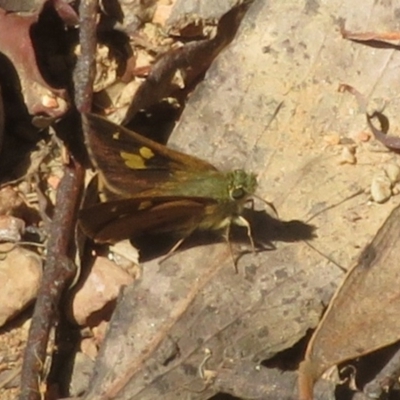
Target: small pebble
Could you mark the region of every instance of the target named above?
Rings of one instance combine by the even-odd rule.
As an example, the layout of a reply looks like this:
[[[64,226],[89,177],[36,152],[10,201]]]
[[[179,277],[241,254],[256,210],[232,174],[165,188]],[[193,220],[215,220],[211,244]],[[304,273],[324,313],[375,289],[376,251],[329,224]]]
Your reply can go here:
[[[4,259],[0,259],[0,281],[2,284],[2,288],[0,292],[0,326],[4,325],[4,323],[14,317],[33,301],[36,296],[42,274],[42,262],[40,258],[37,254],[25,249],[16,246],[14,249],[5,254]]]
[[[5,242],[17,242],[21,240],[21,236],[25,229],[25,224],[23,220],[9,215],[0,215],[0,241]]]
[[[379,203],[383,203],[387,201],[391,197],[392,193],[392,184],[388,176],[382,171],[376,174],[372,179],[371,186],[371,196],[374,202]]]
[[[80,325],[88,325],[95,326],[102,320],[108,320],[112,311],[111,307],[114,303],[119,294],[121,287],[131,284],[134,280],[128,273],[124,271],[113,262],[104,257],[97,257],[94,262],[87,277],[83,283],[73,288],[70,294],[69,304],[66,304],[69,318]]]
[[[357,160],[355,154],[355,147],[351,146],[345,146],[342,151],[339,162],[341,164],[356,164]]]
[[[385,166],[385,170],[386,174],[390,180],[393,185],[400,181],[400,166],[394,163],[390,163]]]
[[[369,141],[371,137],[371,133],[366,131],[359,131],[361,132],[356,132],[352,134],[350,134],[350,137],[356,142],[367,142]]]
[[[331,133],[333,134],[328,134],[323,137],[324,142],[329,145],[332,146],[338,145],[340,142],[340,135],[337,133]]]

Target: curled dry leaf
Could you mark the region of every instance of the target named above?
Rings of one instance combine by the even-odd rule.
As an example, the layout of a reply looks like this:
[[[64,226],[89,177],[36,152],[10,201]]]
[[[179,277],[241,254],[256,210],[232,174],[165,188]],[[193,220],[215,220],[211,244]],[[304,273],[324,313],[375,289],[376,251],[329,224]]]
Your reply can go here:
[[[400,137],[386,135],[389,127],[389,122],[387,117],[383,113],[379,111],[374,111],[371,115],[367,111],[367,100],[364,95],[355,88],[347,84],[340,84],[338,90],[340,92],[348,92],[355,96],[360,110],[366,114],[367,122],[376,140],[380,141],[383,144],[388,148],[392,150],[400,150]],[[375,127],[372,121],[375,117],[381,123],[381,130]]]
[[[333,298],[323,318],[309,343],[306,353],[305,359],[300,366],[299,375],[299,395],[301,400],[313,400],[313,386],[315,382],[329,367],[374,351],[395,342],[400,339],[398,312],[400,305],[398,290],[400,283],[399,257],[400,239],[399,233],[400,227],[400,205],[392,212],[380,229],[373,240],[362,252],[357,263],[348,273],[345,279]]]
[[[22,94],[29,113],[33,115],[42,113],[52,117],[58,117],[64,114],[68,107],[66,90],[61,89],[57,89],[50,86],[44,79],[38,67],[35,53],[31,39],[30,32],[32,25],[38,21],[39,14],[24,17],[14,13],[8,13],[4,10],[0,9],[0,51],[8,57],[18,74],[20,81]],[[15,38],[18,38],[18,46],[15,45]]]
[[[376,139],[383,143],[386,147],[392,150],[400,150],[400,138],[395,136],[386,135],[388,128],[389,123],[387,117],[380,112],[376,111],[371,114],[371,115],[367,114],[367,120],[368,124]],[[377,118],[381,125],[381,130],[376,128],[371,121],[375,118]]]

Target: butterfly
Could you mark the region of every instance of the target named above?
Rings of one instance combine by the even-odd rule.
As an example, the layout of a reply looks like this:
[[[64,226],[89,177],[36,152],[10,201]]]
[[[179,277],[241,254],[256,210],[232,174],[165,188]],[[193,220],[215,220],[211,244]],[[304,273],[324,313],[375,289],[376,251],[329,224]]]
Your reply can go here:
[[[186,238],[196,231],[222,231],[228,238],[232,223],[246,228],[253,250],[254,246],[249,222],[242,216],[246,203],[255,195],[257,180],[255,174],[240,169],[224,172],[220,171],[209,163],[196,157],[174,150],[94,114],[82,114],[86,145],[91,161],[98,173],[100,190],[106,199],[102,202],[83,208],[79,214],[80,225],[85,234],[98,243],[112,243],[125,239],[132,239],[148,234],[157,234],[172,233],[180,239],[171,251],[175,250]]]

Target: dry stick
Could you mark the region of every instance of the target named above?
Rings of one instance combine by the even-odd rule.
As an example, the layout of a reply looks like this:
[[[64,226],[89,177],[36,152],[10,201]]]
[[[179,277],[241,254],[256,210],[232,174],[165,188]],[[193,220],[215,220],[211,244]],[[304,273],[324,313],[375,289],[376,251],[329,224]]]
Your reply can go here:
[[[50,236],[48,243],[48,253],[44,271],[44,275],[39,290],[30,328],[27,346],[25,352],[21,378],[21,400],[35,400],[40,398],[39,385],[41,381],[37,378],[40,376],[46,353],[50,330],[55,321],[59,300],[66,283],[73,276],[75,269],[72,263],[67,257],[71,235],[75,226],[77,200],[81,191],[83,176],[83,169],[74,162],[65,167],[64,174],[57,192],[55,214],[51,225]]]
[[[354,32],[346,30],[344,27],[341,27],[341,33],[343,38],[345,39],[357,41],[396,41],[400,40],[400,32],[362,32]]]
[[[66,283],[73,276],[75,269],[72,263],[67,256],[76,218],[76,207],[83,180],[83,170],[80,165],[73,162],[64,168],[64,175],[61,181],[57,192],[55,212],[50,231],[50,236],[47,247],[48,253],[42,281],[39,290],[30,328],[27,346],[25,351],[21,377],[21,389],[20,400],[35,400],[40,398],[39,385],[39,379],[46,354],[49,333],[55,321],[59,300]]]
[[[74,73],[75,103],[77,108],[80,113],[91,112],[93,89],[93,85],[95,73],[95,54],[97,41],[96,36],[96,12],[98,0],[81,0],[79,11],[80,25],[80,34],[79,32],[81,51],[81,55],[78,60]]]
[[[70,163],[64,167],[64,175],[58,188],[53,220],[51,225],[47,250],[47,257],[43,277],[35,306],[22,368],[20,400],[40,400],[40,377],[44,363],[51,327],[55,324],[57,317],[58,304],[63,290],[68,282],[74,275],[75,267],[68,257],[76,223],[76,216],[83,186],[84,170],[81,164],[72,155]],[[82,0],[80,4],[80,40],[82,52],[82,56],[78,61],[75,73],[75,102],[79,111],[84,112],[90,111],[91,105],[91,91],[94,72],[94,57],[96,42],[96,16],[97,0]]]

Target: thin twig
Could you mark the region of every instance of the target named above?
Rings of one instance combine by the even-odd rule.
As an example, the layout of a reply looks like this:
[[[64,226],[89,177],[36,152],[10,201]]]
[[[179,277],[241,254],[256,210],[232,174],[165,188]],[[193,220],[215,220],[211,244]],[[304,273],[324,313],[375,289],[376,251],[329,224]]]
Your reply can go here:
[[[64,175],[60,182],[57,193],[53,220],[51,224],[47,249],[47,258],[43,278],[35,306],[22,368],[20,400],[40,400],[40,381],[51,327],[56,323],[58,306],[63,290],[74,275],[75,267],[70,259],[71,253],[71,247],[77,216],[77,210],[80,203],[84,177],[84,169],[73,153],[64,169]],[[75,86],[75,102],[79,111],[84,112],[90,111],[92,98],[92,88],[94,72],[94,55],[96,43],[96,16],[97,0],[82,0],[80,4],[80,39],[82,55],[78,61],[74,76]],[[73,149],[72,143],[77,137],[70,137],[71,143],[66,143],[69,149]]]
[[[65,168],[64,175],[57,190],[56,206],[47,247],[48,253],[42,282],[39,290],[30,328],[27,346],[25,351],[21,377],[21,389],[20,400],[38,400],[40,397],[38,376],[40,376],[46,353],[50,330],[56,319],[59,300],[67,282],[73,277],[75,269],[68,257],[71,240],[73,234],[76,218],[76,210],[83,182],[83,169],[79,164],[72,162]]]

